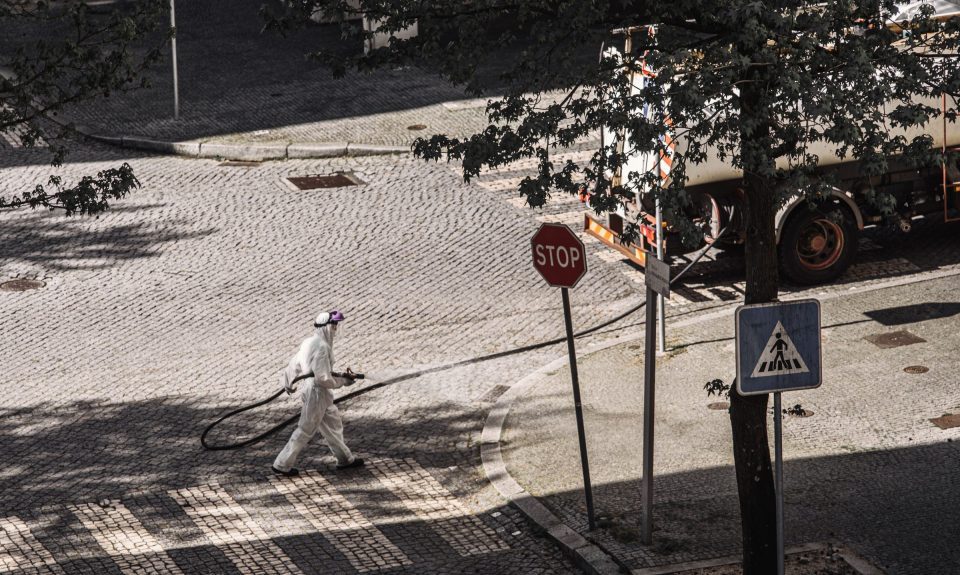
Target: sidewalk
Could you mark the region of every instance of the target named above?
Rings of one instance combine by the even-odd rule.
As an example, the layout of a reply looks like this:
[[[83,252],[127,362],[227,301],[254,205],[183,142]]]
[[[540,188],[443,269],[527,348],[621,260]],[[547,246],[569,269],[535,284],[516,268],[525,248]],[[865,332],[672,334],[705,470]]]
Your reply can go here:
[[[212,0],[204,2],[188,2],[176,8],[180,118],[174,119],[173,75],[168,48],[164,61],[147,75],[151,87],[70,108],[63,116],[76,123],[82,132],[113,144],[176,154],[244,160],[408,152],[415,138],[441,133],[462,137],[482,130],[487,125],[484,111],[487,98],[473,98],[428,70],[413,67],[380,70],[369,74],[352,71],[339,80],[316,62],[308,61],[306,55],[324,48],[357,53],[361,45],[343,45],[338,26],[313,24],[284,38],[273,32],[261,33],[262,21],[257,12],[262,3],[258,0]]]
[[[597,572],[615,572],[616,563],[639,575],[653,568],[740,554],[739,516],[728,412],[703,390],[704,383],[718,377],[730,384],[734,373],[733,306],[711,316],[668,324],[668,354],[658,360],[655,452],[654,545],[639,545],[643,383],[642,339],[580,352],[578,360],[595,505],[602,528],[588,532],[576,429],[566,358],[561,358],[513,386],[492,412],[484,432],[484,464],[496,486]],[[941,429],[929,420],[960,411],[956,382],[959,304],[955,277],[942,278],[822,300],[824,384],[817,390],[784,393],[784,407],[800,404],[814,415],[784,418],[785,492],[786,547],[824,542],[848,546],[888,574],[960,573],[960,553],[951,517],[960,504],[958,441],[960,428]],[[904,347],[880,348],[866,337],[903,330],[925,340]],[[908,374],[903,368],[918,365],[930,368],[925,374]]]

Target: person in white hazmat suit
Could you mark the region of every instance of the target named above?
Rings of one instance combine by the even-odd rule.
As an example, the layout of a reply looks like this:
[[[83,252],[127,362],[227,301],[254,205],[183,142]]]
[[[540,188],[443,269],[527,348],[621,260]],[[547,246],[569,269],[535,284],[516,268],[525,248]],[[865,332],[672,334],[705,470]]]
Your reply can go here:
[[[294,466],[301,451],[318,430],[337,459],[337,469],[343,469],[362,466],[364,461],[352,454],[343,439],[343,424],[331,390],[354,383],[353,373],[349,368],[345,374],[335,374],[332,370],[334,362],[333,343],[339,322],[345,319],[339,311],[321,312],[315,320],[316,334],[302,341],[297,353],[280,373],[281,382],[288,393],[294,392],[293,380],[300,375],[312,372],[314,376],[305,380],[301,390],[303,405],[298,425],[285,446],[274,461],[272,469],[275,473],[286,476],[296,476],[300,473]]]

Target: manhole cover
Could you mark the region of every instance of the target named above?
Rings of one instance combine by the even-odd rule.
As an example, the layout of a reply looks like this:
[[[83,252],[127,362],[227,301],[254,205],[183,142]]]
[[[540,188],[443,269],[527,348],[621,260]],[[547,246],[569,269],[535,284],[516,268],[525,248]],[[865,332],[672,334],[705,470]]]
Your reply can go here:
[[[714,402],[707,405],[707,408],[713,410],[729,410],[729,402]]]
[[[805,418],[813,416],[814,412],[810,410],[804,409],[799,410],[788,410],[787,415],[790,417],[801,418]]]
[[[413,131],[418,131],[423,130],[427,128],[427,126],[423,124],[413,124],[415,125],[408,126],[407,129]]]
[[[883,349],[892,348],[925,342],[926,340],[905,330],[871,335],[865,337],[866,340]]]
[[[942,416],[937,418],[929,419],[932,423],[941,429],[948,429],[960,427],[960,414],[945,414]]]
[[[925,366],[919,365],[909,366],[903,369],[905,373],[912,374],[920,374],[928,372],[929,368]]]
[[[351,175],[344,173],[337,173],[330,175],[315,175],[299,177],[289,177],[286,179],[299,190],[325,189],[352,186],[358,185],[364,183]]]
[[[0,283],[0,290],[4,291],[21,292],[41,288],[45,286],[44,282],[38,280],[24,279],[15,279]]]

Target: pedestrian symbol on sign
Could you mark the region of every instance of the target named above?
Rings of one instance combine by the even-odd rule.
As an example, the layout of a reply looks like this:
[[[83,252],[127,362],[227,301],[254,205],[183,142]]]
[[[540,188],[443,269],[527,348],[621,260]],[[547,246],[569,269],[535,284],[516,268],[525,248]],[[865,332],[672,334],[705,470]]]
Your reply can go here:
[[[799,373],[805,373],[809,371],[806,365],[780,321],[778,321],[750,377],[761,377]]]

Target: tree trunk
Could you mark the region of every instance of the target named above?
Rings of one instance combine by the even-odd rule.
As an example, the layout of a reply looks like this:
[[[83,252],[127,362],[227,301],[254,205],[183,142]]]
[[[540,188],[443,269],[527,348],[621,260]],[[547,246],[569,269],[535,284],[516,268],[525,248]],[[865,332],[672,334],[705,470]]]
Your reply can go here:
[[[767,427],[768,395],[744,396],[737,393],[735,386],[730,393],[730,409],[735,465],[741,514],[744,575],[769,575],[776,572],[776,520],[775,491],[768,440]],[[777,260],[774,225],[775,207],[774,189],[764,188],[761,182],[752,182],[747,177],[748,219],[746,249],[746,304],[775,301],[778,293]]]
[[[735,465],[741,514],[744,575],[768,575],[776,573],[777,559],[776,532],[776,500],[767,431],[768,395],[744,397],[738,394],[735,387],[730,392],[730,411]],[[769,156],[769,129],[759,86],[766,84],[756,76],[741,89],[741,121],[755,129],[741,129],[741,148],[744,167],[744,182],[747,199],[746,258],[746,304],[776,301],[778,293],[777,253],[774,222],[777,209],[777,199],[772,177],[773,161]]]

